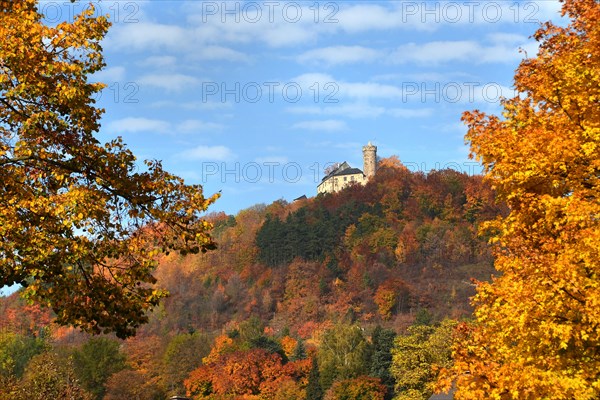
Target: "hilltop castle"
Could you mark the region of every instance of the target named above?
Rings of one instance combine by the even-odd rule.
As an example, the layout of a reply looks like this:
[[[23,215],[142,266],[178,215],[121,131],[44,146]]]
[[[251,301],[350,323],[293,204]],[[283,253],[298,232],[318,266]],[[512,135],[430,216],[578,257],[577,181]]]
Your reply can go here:
[[[357,168],[353,168],[345,161],[329,172],[322,180],[317,189],[317,193],[331,193],[336,192],[352,184],[360,184],[364,185],[375,173],[377,169],[377,147],[373,145],[369,142],[366,146],[363,146],[363,171]]]

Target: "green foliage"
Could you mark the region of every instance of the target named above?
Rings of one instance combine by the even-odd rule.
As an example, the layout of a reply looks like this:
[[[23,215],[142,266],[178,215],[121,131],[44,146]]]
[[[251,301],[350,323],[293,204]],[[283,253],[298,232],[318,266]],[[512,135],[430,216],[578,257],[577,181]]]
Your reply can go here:
[[[248,319],[240,323],[238,329],[238,335],[240,342],[244,344],[248,344],[262,336],[264,332],[264,323],[256,316],[252,316]]]
[[[420,308],[417,312],[415,316],[414,326],[415,325],[431,325],[432,321],[433,321],[433,317],[430,312],[426,309],[424,308]]]
[[[303,341],[302,340],[298,340],[293,354],[291,358],[291,362],[292,361],[302,360],[307,358],[306,349]]]
[[[447,368],[452,364],[451,355],[452,332],[457,323],[450,320],[444,320],[439,326],[415,325],[408,328],[408,335],[401,335],[396,338],[392,352],[392,364],[390,370],[393,377],[396,381],[396,400],[427,400],[433,393],[433,385],[436,379],[438,368]]]
[[[307,386],[306,391],[306,400],[321,400],[323,397],[323,390],[321,384],[320,374],[317,359],[316,357],[312,357],[312,366],[309,374]]]
[[[212,340],[208,335],[195,332],[191,334],[176,334],[170,341],[163,356],[163,369],[162,378],[170,392],[174,394],[180,393],[184,393],[184,389],[183,382],[187,377],[191,371],[201,365],[202,358],[208,355],[212,344]]]
[[[32,357],[42,352],[46,349],[47,345],[46,341],[42,338],[17,334],[15,333],[5,332],[0,334],[0,375],[5,378],[12,377],[19,378],[22,376],[26,366]]]
[[[22,379],[18,384],[9,398],[13,400],[37,400],[60,399],[92,400],[96,397],[85,391],[80,384],[76,376],[72,358],[60,357],[52,352],[44,352],[32,358]]]
[[[321,378],[321,386],[325,389],[329,388],[334,381],[354,378],[368,373],[371,353],[371,347],[365,337],[361,328],[357,325],[342,324],[338,324],[325,333],[318,351],[318,355]]]
[[[394,345],[394,341],[396,334],[392,329],[384,329],[380,326],[377,326],[373,332],[371,339],[372,345],[372,352],[370,368],[370,375],[380,379],[382,384],[386,385],[390,394],[393,389],[395,382],[390,372],[390,367],[392,363],[392,355],[391,351]]]
[[[105,391],[104,385],[109,377],[113,374],[124,369],[126,366],[125,362],[126,356],[118,350],[120,346],[117,341],[102,337],[92,338],[84,344],[78,349],[73,352],[73,363],[82,386],[88,391],[93,394],[96,399],[101,399]]]
[[[326,208],[323,204],[319,204],[319,200],[314,200],[317,204],[313,207],[303,207],[294,212],[290,213],[283,222],[279,217],[268,214],[262,226],[256,234],[256,243],[259,249],[259,257],[262,262],[271,266],[275,266],[290,263],[295,257],[300,257],[306,260],[322,260],[328,255],[333,255],[335,249],[348,226],[357,222],[361,215],[372,208],[366,204],[353,201],[341,205],[332,211]]]

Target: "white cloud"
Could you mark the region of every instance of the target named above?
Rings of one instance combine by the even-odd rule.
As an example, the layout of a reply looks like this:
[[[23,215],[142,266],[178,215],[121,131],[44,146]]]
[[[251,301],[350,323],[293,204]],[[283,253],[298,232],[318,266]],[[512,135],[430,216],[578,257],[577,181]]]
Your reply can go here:
[[[328,65],[332,65],[347,64],[363,62],[371,62],[375,60],[379,57],[379,52],[373,49],[360,46],[332,46],[330,47],[320,48],[307,51],[299,55],[296,59],[302,63],[322,63]]]
[[[423,23],[420,13],[418,9],[414,11],[403,3],[413,4],[419,7],[419,3],[409,2],[393,2],[387,6],[368,4],[361,4],[348,6],[340,9],[335,15],[341,30],[352,33],[359,33],[369,31],[375,31],[397,29],[405,29],[427,31],[431,31],[436,29],[436,24],[427,23]]]
[[[541,22],[551,20],[558,23],[562,18],[563,22],[565,18],[560,16],[561,6],[561,2],[557,0],[545,0],[543,1],[537,1],[531,5],[527,5],[527,10],[524,10],[523,15],[524,22],[531,22],[527,20],[537,20]]]
[[[226,47],[213,45],[206,45],[195,49],[191,55],[191,59],[212,60],[223,60],[235,62],[249,62],[251,57],[241,52]]]
[[[114,67],[110,67],[96,73],[91,77],[99,82],[103,82],[108,84],[112,82],[119,82],[124,80],[126,72],[125,68],[121,66],[116,66]]]
[[[110,122],[108,126],[110,130],[118,133],[122,132],[133,133],[143,132],[168,133],[174,134],[179,133],[193,133],[203,131],[213,131],[220,130],[225,127],[221,124],[194,119],[185,120],[175,125],[163,120],[138,117],[128,117]]]
[[[495,33],[489,34],[488,33],[487,38],[490,42],[498,44],[520,44],[528,42],[528,38],[522,35],[512,33],[498,32]]]
[[[276,163],[280,165],[281,165],[285,164],[289,162],[288,158],[284,156],[267,156],[263,157],[259,157],[255,159],[255,162],[262,163]]]
[[[176,131],[184,133],[191,133],[201,131],[211,131],[220,130],[224,128],[224,126],[220,124],[209,122],[207,122],[195,119],[190,119],[184,121],[180,123],[176,126]]]
[[[329,132],[338,131],[346,129],[346,124],[344,121],[336,120],[311,120],[309,121],[303,121],[292,125],[292,129],[298,129],[316,131],[325,131]]]
[[[428,64],[455,61],[463,61],[473,57],[478,53],[478,46],[476,42],[470,41],[436,41],[421,44],[411,43],[399,47],[391,56],[393,61],[397,63],[416,62],[422,64]]]
[[[184,28],[174,25],[160,24],[154,23],[141,22],[133,24],[118,24],[107,37],[107,48],[115,48],[120,50],[135,51],[151,49],[156,50],[167,48],[177,48],[188,43],[190,39],[188,34]]]
[[[212,110],[210,111],[216,110],[231,109],[233,105],[231,103],[218,101],[183,101],[161,100],[150,103],[149,106],[153,108],[173,108],[191,110]]]
[[[389,99],[392,98],[398,98],[402,96],[402,92],[401,88],[391,85],[385,85],[373,82],[350,82],[338,81],[328,74],[313,73],[303,74],[292,79],[292,81],[298,83],[303,89],[310,93],[316,82],[322,90],[323,95],[328,95],[331,100],[339,100],[340,97],[348,97],[358,99],[381,98]]]
[[[180,92],[184,90],[197,85],[201,82],[199,79],[193,76],[181,74],[147,74],[137,80],[140,86],[147,86],[160,88],[170,92]]]
[[[166,133],[170,130],[170,126],[168,122],[161,120],[136,117],[129,117],[113,121],[108,125],[108,129],[118,134],[126,132],[128,133],[149,132]]]
[[[164,55],[165,56],[152,56],[147,58],[139,64],[145,66],[150,66],[158,68],[164,68],[173,67],[177,65],[177,61],[176,57]]]
[[[219,145],[220,146],[207,146],[202,145],[186,150],[180,153],[181,157],[188,160],[198,160],[221,161],[227,161],[235,158],[234,153],[228,147]]]
[[[429,117],[433,114],[433,110],[429,108],[419,109],[408,109],[394,108],[387,111],[391,116],[399,118],[422,118]]]
[[[494,43],[490,46],[486,46],[474,41],[435,41],[419,44],[415,43],[411,43],[401,46],[389,56],[391,61],[398,64],[414,62],[418,64],[427,65],[455,62],[471,62],[476,64],[495,63],[512,63],[521,59],[524,55],[519,52],[520,47],[527,46],[531,49],[531,45],[524,37],[520,42],[518,35],[502,34],[496,34],[488,37]]]

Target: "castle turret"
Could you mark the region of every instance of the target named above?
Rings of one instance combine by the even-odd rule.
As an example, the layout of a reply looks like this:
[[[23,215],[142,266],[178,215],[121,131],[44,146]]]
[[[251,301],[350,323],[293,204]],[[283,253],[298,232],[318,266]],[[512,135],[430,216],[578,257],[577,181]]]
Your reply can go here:
[[[377,151],[377,147],[373,145],[369,142],[366,146],[363,146],[363,161],[364,165],[363,170],[364,175],[368,178],[372,177],[375,173],[377,169],[377,157],[376,153]]]

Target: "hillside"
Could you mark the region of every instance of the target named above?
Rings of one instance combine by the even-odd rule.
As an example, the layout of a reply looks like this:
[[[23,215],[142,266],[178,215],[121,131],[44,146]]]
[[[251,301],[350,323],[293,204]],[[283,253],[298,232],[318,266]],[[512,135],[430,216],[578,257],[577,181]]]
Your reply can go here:
[[[171,295],[151,316],[135,338],[127,340],[121,350],[127,357],[129,378],[116,374],[122,380],[142,378],[148,399],[182,392],[184,379],[211,352],[215,361],[220,355],[255,349],[271,349],[266,353],[254,354],[257,358],[279,353],[291,363],[297,342],[306,342],[309,352],[318,351],[324,333],[339,324],[356,324],[372,335],[377,325],[395,333],[402,333],[418,319],[432,324],[445,318],[460,319],[471,314],[468,298],[475,293],[471,279],[489,279],[493,271],[491,254],[484,238],[477,235],[480,223],[502,213],[503,209],[494,203],[494,192],[477,176],[471,176],[451,170],[433,171],[427,174],[410,172],[394,158],[382,160],[374,178],[364,186],[357,185],[341,191],[291,203],[279,200],[267,206],[257,205],[231,216],[220,213],[209,215],[218,249],[204,254],[182,256],[171,254],[161,258],[156,274],[158,284],[168,289]],[[73,330],[52,326],[48,311],[25,305],[12,295],[0,302],[2,328],[27,337],[44,337],[52,346],[72,350],[90,342],[87,336]],[[308,379],[309,364],[303,363],[296,372]],[[293,340],[294,348],[285,350],[283,337]],[[113,382],[108,387],[108,396],[121,383]],[[218,350],[230,341],[231,351]],[[181,346],[189,348],[183,356]]]
[[[240,212],[237,216],[213,215],[214,233],[220,249],[203,255],[184,257],[170,256],[162,260],[157,276],[172,292],[166,303],[164,317],[156,318],[147,329],[180,330],[188,327],[217,329],[227,322],[257,316],[276,329],[302,330],[302,325],[340,319],[350,313],[356,320],[371,323],[384,322],[399,329],[407,325],[418,310],[426,309],[437,318],[448,316],[459,317],[469,314],[468,298],[473,292],[470,278],[488,279],[493,270],[491,258],[485,239],[477,236],[478,224],[502,212],[494,203],[493,193],[478,176],[469,176],[451,170],[435,171],[428,174],[411,173],[392,158],[384,161],[374,180],[366,185],[289,204],[284,201],[277,201],[267,206],[258,205]],[[397,286],[405,289],[405,296],[392,305],[377,300],[387,290],[396,290]],[[177,312],[183,307],[188,314]]]

